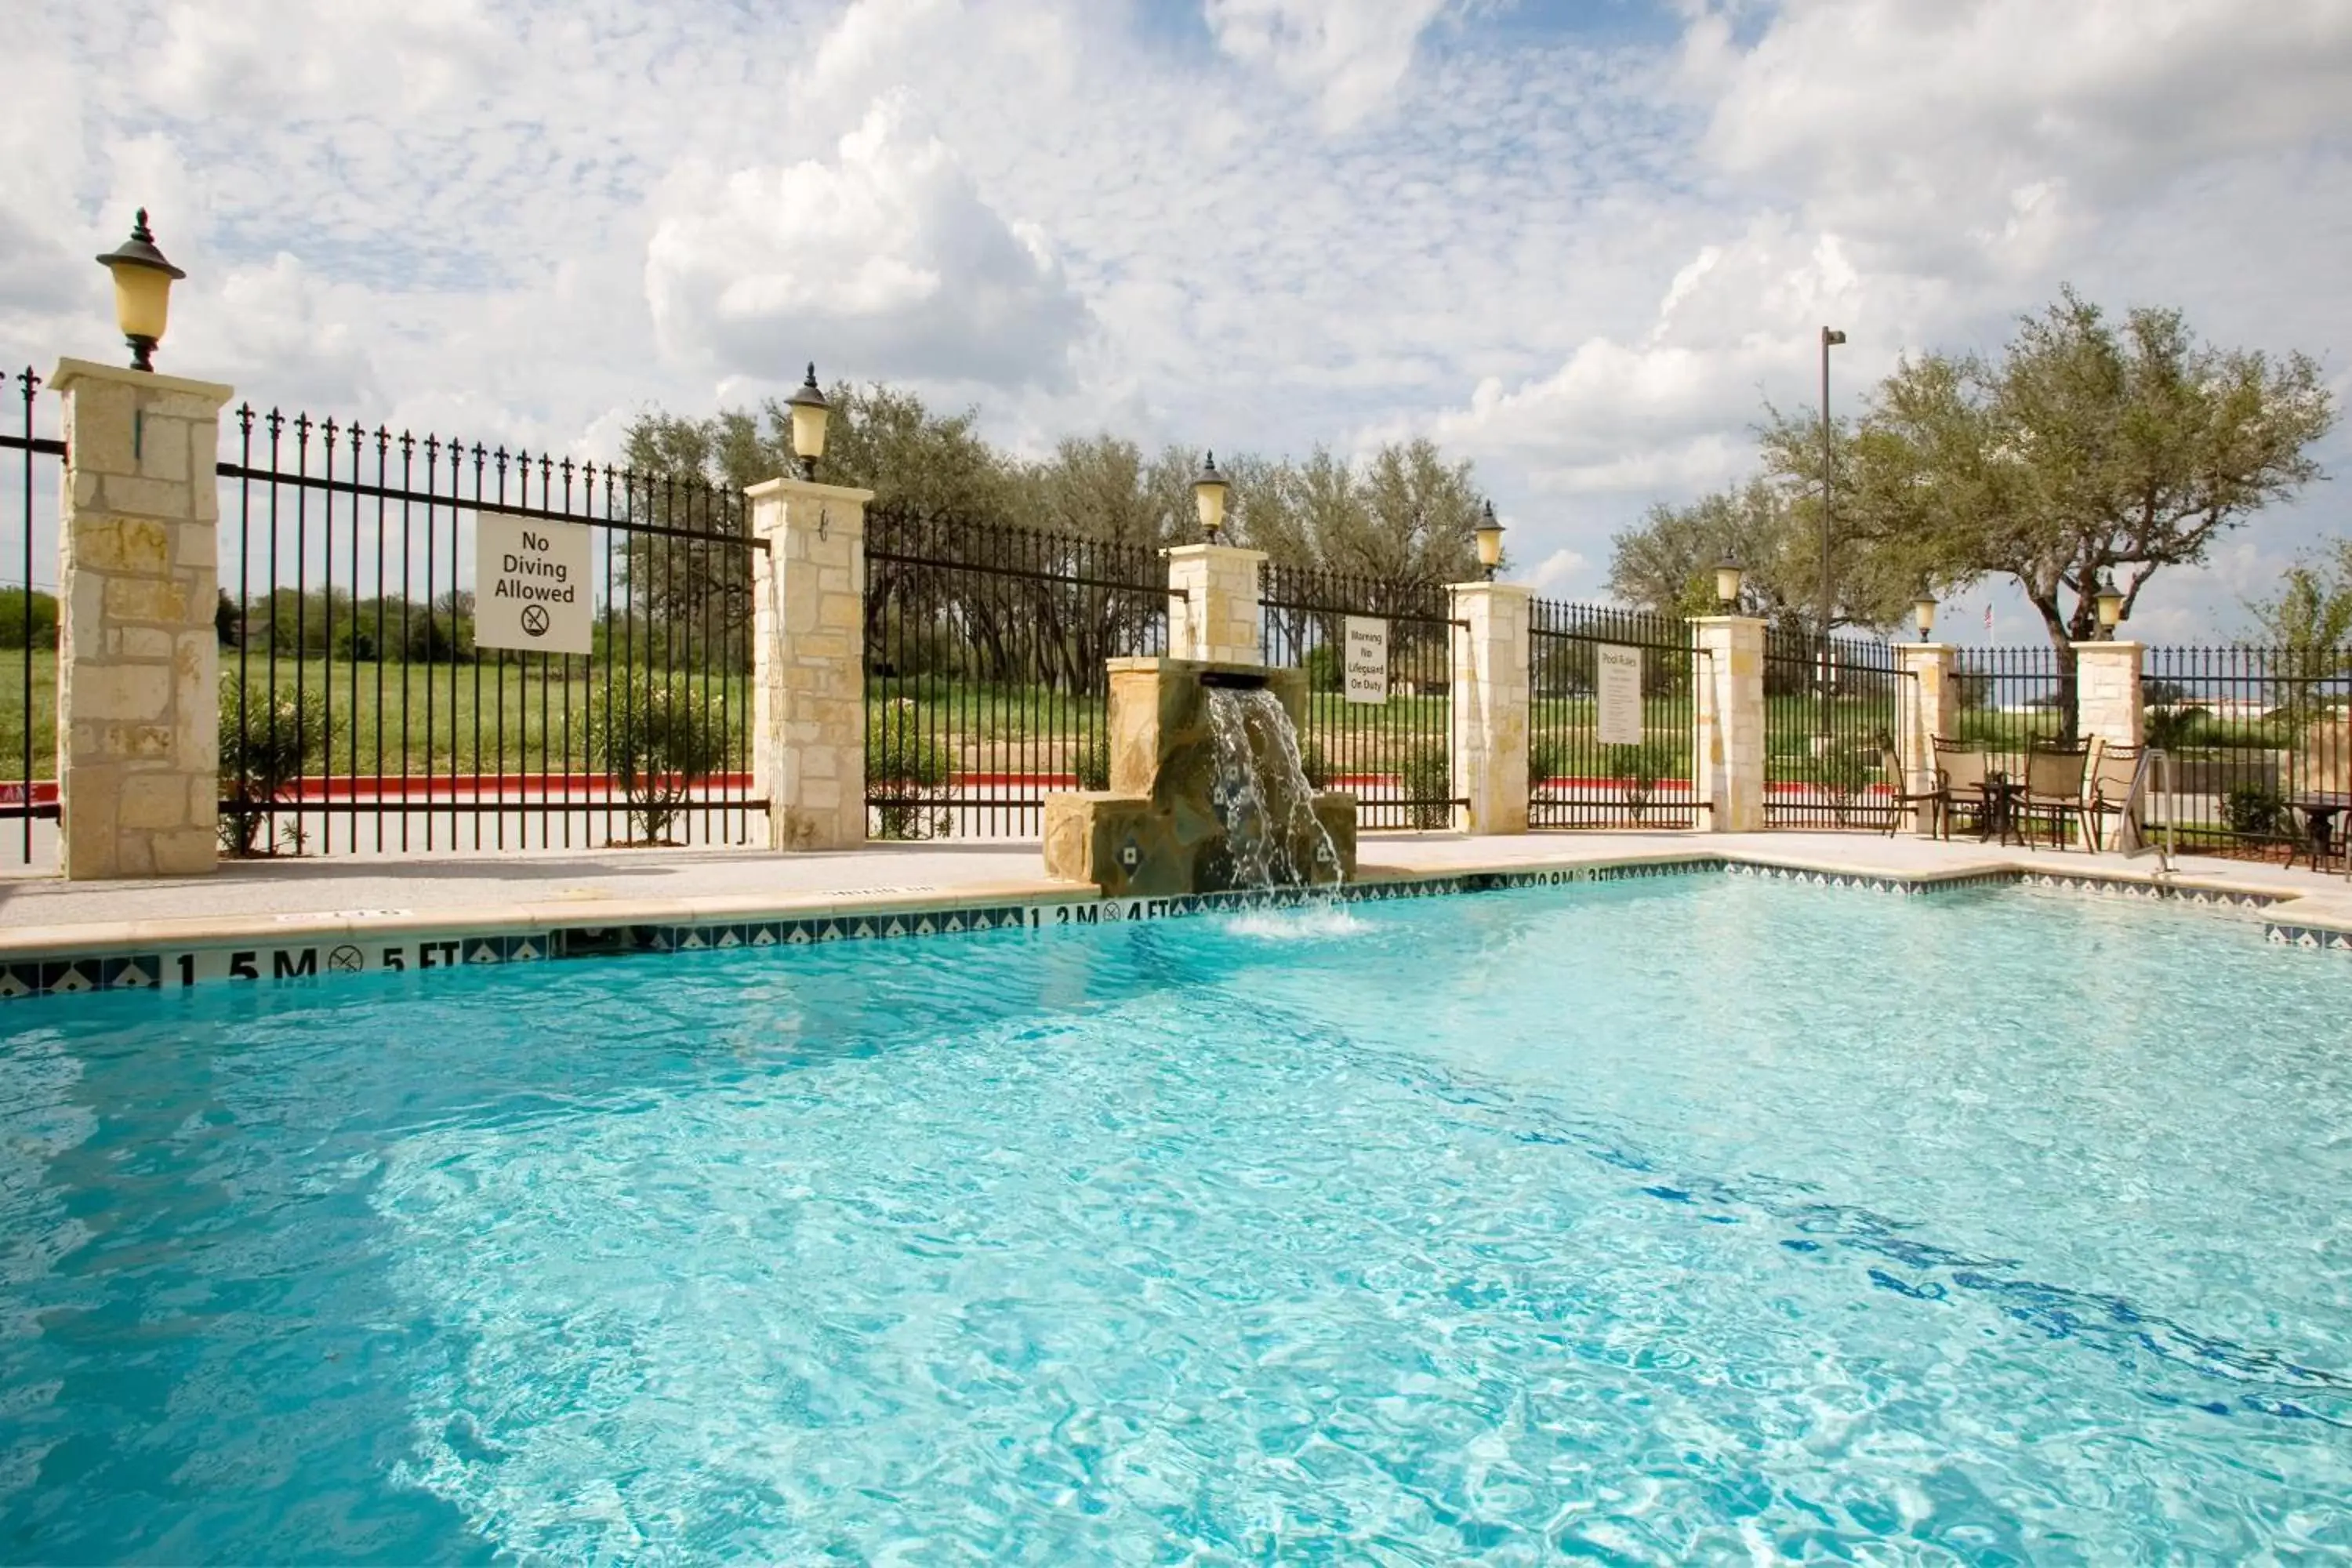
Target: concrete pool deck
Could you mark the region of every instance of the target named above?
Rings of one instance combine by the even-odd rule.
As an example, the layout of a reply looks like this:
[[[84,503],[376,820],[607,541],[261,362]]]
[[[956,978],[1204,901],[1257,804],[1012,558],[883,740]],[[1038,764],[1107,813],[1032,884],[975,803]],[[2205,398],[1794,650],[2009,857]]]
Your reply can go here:
[[[869,916],[1015,904],[1089,904],[1099,898],[1093,887],[1045,879],[1034,842],[990,841],[963,844],[876,844],[856,851],[782,854],[740,849],[607,851],[570,857],[339,861],[331,859],[228,862],[206,878],[72,884],[52,878],[0,879],[0,961],[112,950],[363,938],[530,928],[616,928],[832,915]],[[2252,896],[2269,904],[2265,918],[2307,931],[2352,934],[2352,886],[2342,878],[2267,864],[2182,856],[2169,876],[2158,877],[2157,859],[1859,833],[1702,834],[1599,830],[1472,838],[1447,833],[1368,834],[1361,839],[1361,880],[1371,882],[1597,868],[1715,858],[1804,873],[1912,882],[2030,875]]]

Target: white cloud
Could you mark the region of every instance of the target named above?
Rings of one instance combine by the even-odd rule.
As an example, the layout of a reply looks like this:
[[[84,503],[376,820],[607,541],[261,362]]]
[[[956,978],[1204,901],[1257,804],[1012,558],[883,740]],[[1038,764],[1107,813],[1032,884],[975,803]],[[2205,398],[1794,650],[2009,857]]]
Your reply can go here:
[[[1586,557],[1575,550],[1561,549],[1553,552],[1545,557],[1523,577],[1538,593],[1554,594],[1574,585],[1580,586],[1589,564]]]
[[[1269,72],[1286,86],[1315,101],[1326,129],[1346,129],[1384,105],[1412,66],[1421,34],[1446,9],[1447,0],[1349,0],[1342,5],[1322,0],[1206,0],[1204,16],[1220,48],[1237,61]]]
[[[504,57],[507,36],[475,0],[341,0],[328,12],[307,0],[242,0],[233,7],[179,0],[166,7],[153,48],[144,53],[143,89],[152,103],[177,113],[269,121],[289,114],[373,112],[401,116],[428,114],[488,89],[514,68]]]
[[[839,141],[836,160],[740,169],[724,175],[689,167],[673,184],[647,248],[646,288],[656,328],[669,352],[734,372],[784,380],[795,357],[814,352],[868,374],[1012,386],[1065,380],[1070,351],[1087,326],[1087,309],[1071,290],[1040,229],[1005,217],[987,205],[946,142],[910,128],[904,99],[877,100],[858,128]]]
[[[1822,323],[1850,331],[1836,364],[1843,409],[1906,347],[1991,348],[2067,279],[2105,303],[2174,302],[2216,340],[2351,359],[2352,142],[2336,104],[2352,99],[2347,0],[1794,0],[1677,5],[1686,28],[1670,42],[1577,34],[1591,8],[1441,0],[1202,0],[1213,55],[1136,0],[351,0],[326,21],[294,0],[131,0],[128,21],[94,7],[35,6],[0,63],[0,332],[25,359],[115,352],[97,252],[143,202],[189,279],[177,295],[167,366],[233,380],[258,403],[345,403],[366,418],[601,454],[637,411],[706,412],[797,381],[800,366],[903,380],[1028,450],[1084,429],[1279,453],[1426,433],[1476,462],[1524,563],[1566,561],[1549,591],[1588,593],[1613,530],[1743,470],[1762,403],[1811,404]],[[2352,531],[2352,487],[2336,484],[2246,530],[2255,578],[2321,531]],[[2221,569],[2160,579],[2147,611],[2234,621],[2236,581]],[[2322,454],[2339,471],[2352,461],[2350,433]]]

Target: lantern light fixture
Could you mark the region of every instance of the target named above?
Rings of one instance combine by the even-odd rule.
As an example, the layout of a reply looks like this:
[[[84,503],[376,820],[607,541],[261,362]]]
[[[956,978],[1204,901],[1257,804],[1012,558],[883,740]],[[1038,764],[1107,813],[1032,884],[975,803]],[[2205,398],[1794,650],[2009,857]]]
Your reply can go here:
[[[808,365],[804,383],[786,400],[790,412],[792,441],[803,480],[814,480],[817,463],[824,454],[830,405],[819,386],[813,362]]]
[[[1923,584],[1913,602],[1913,610],[1920,643],[1928,641],[1933,627],[1937,604],[1928,585]]]
[[[112,251],[95,258],[113,277],[117,322],[133,353],[131,369],[152,373],[152,356],[166,330],[171,285],[187,274],[168,260],[155,245],[145,208],[138,209],[131,237]]]
[[[1213,451],[1205,454],[1202,467],[1192,481],[1197,513],[1205,542],[1216,543],[1223,524],[1230,487],[1229,480],[1215,468]]]
[[[2110,641],[2123,616],[2126,595],[2116,587],[2110,576],[2103,568],[2096,581],[2095,599],[2098,623],[2104,636]]]
[[[1735,555],[1727,552],[1715,568],[1715,581],[1717,598],[1723,614],[1735,613],[1739,602],[1744,580],[1744,569]]]
[[[1497,520],[1490,500],[1484,501],[1479,520],[1474,530],[1477,559],[1486,581],[1494,581],[1501,559],[1503,527]]]

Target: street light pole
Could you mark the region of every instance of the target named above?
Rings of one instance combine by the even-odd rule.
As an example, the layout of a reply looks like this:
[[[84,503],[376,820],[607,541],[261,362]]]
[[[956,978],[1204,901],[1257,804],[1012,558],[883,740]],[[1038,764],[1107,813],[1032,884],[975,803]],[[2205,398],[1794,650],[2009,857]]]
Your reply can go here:
[[[1824,326],[1821,332],[1821,409],[1822,437],[1822,473],[1821,552],[1818,612],[1820,644],[1816,674],[1820,684],[1820,714],[1815,741],[1816,754],[1825,754],[1830,748],[1832,732],[1831,625],[1832,613],[1832,559],[1833,469],[1833,435],[1830,406],[1830,348],[1846,343],[1845,332]]]

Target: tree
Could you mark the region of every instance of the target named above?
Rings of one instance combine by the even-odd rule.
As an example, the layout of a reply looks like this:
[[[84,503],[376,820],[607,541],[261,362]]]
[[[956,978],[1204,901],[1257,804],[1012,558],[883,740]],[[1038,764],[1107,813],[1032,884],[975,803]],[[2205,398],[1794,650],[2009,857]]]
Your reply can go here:
[[[2286,569],[2277,595],[2247,606],[2268,644],[2279,647],[2340,651],[2352,642],[2352,540],[2337,540],[2314,556]]]
[[[2279,709],[2296,735],[2326,709],[2324,684],[2352,668],[2352,540],[2337,540],[2316,555],[2294,565],[2284,574],[2277,595],[2248,607],[2273,651],[2272,670],[2285,689]]]
[[[1654,504],[1638,525],[1613,535],[1609,583],[1612,597],[1663,616],[1687,616],[1717,613],[1716,570],[1727,553],[1744,570],[1738,613],[1768,619],[1782,636],[1818,635],[1821,572],[1820,436],[1818,425],[1768,410],[1769,423],[1759,431],[1765,457],[1764,473],[1685,505]],[[1902,544],[1846,528],[1832,540],[1830,625],[1884,632],[1899,622],[1916,595],[1920,574],[1915,552]],[[1843,458],[1850,438],[1841,430],[1836,449]]]
[[[2159,570],[2200,563],[2217,536],[2321,476],[2307,448],[2332,426],[2334,407],[2315,362],[2298,353],[2275,361],[2256,351],[2225,350],[2193,340],[2179,310],[2133,308],[2118,326],[2070,289],[2040,316],[2029,317],[1997,359],[1931,353],[1904,360],[1874,394],[1841,479],[1840,510],[1859,534],[1883,543],[1907,540],[1940,581],[1956,584],[1991,574],[2013,577],[2043,620],[2059,666],[2062,734],[2076,734],[2074,643],[2096,635],[2095,595],[2110,573],[2128,610]]]

